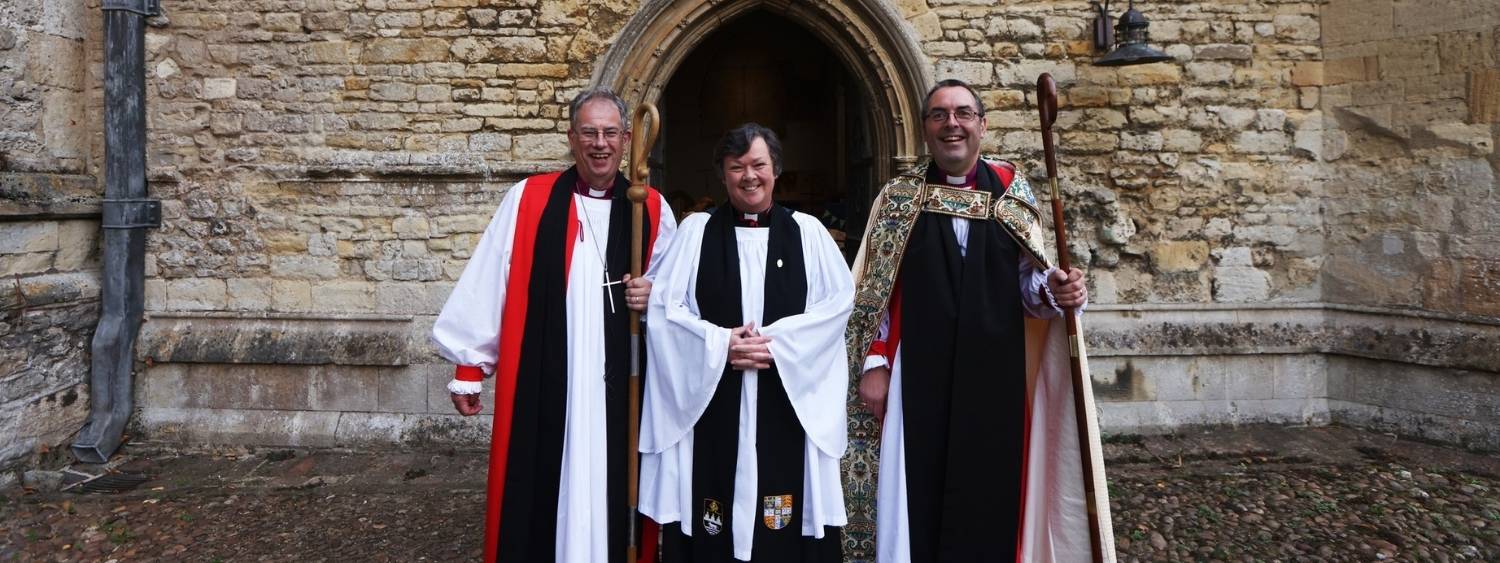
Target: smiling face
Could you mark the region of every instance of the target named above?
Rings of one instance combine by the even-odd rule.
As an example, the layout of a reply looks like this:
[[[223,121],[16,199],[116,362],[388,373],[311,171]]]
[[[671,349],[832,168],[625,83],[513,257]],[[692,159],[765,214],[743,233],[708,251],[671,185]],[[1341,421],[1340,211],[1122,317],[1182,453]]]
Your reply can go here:
[[[618,170],[624,153],[623,148],[629,142],[630,133],[624,130],[623,117],[616,105],[607,99],[595,98],[583,104],[576,115],[572,116],[572,125],[568,134],[569,145],[582,178],[591,186],[604,187],[611,185]]]
[[[774,164],[767,145],[763,138],[757,136],[743,155],[737,156],[725,156],[721,163],[725,187],[732,206],[739,211],[749,213],[761,213],[771,206],[776,177]]]
[[[932,95],[923,113],[924,139],[934,160],[942,170],[951,175],[965,175],[977,163],[982,136],[987,126],[987,119],[978,113],[979,103],[966,88],[959,86],[939,88]],[[934,119],[935,115],[941,119]]]

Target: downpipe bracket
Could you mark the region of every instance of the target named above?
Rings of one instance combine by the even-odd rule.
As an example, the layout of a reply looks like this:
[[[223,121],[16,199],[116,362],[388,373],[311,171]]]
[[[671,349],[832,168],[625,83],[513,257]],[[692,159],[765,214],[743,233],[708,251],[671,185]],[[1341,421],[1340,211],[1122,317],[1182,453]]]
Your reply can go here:
[[[145,17],[153,17],[161,15],[161,9],[160,0],[103,0],[101,9],[105,11],[126,11],[135,13]]]
[[[160,228],[162,223],[161,204],[160,200],[132,198],[126,199],[113,199],[107,198],[102,201],[102,217],[101,226],[105,229],[129,229]]]

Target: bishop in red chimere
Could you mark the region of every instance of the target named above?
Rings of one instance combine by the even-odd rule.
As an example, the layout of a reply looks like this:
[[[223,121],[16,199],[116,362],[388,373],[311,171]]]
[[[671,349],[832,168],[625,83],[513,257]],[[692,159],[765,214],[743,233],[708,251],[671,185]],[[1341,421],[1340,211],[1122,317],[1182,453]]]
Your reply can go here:
[[[630,372],[629,311],[643,311],[650,292],[649,278],[676,227],[673,213],[655,189],[648,190],[642,234],[648,270],[642,279],[629,279],[630,217],[629,183],[618,171],[630,134],[625,103],[609,90],[595,89],[581,93],[571,102],[568,140],[576,165],[566,170],[528,178],[510,187],[433,327],[432,338],[441,354],[458,366],[449,387],[456,410],[467,417],[481,412],[482,380],[494,377],[495,401],[485,517],[484,561],[623,562],[626,542],[627,378]],[[646,530],[647,554],[656,531]]]

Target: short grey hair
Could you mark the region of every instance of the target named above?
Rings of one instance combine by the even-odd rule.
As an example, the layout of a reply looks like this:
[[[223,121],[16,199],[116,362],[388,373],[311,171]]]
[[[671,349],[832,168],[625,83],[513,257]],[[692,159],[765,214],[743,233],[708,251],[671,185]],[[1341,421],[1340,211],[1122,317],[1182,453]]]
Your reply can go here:
[[[630,120],[626,102],[611,90],[605,87],[597,87],[584,90],[575,96],[569,106],[569,124],[571,130],[574,120],[586,103],[598,99],[606,100],[614,104],[618,110],[620,117],[623,131],[630,131]]]

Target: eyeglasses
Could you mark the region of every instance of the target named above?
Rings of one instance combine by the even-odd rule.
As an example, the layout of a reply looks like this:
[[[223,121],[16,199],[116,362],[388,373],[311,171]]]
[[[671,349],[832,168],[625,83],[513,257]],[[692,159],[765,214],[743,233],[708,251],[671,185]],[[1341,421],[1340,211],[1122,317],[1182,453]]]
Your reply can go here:
[[[607,128],[602,130],[590,128],[585,128],[573,131],[585,140],[592,140],[597,138],[601,138],[606,141],[614,141],[620,138],[622,134],[621,129],[611,128]]]
[[[925,114],[925,118],[930,122],[935,123],[946,123],[951,115],[960,123],[970,123],[975,121],[979,117],[979,113],[968,107],[960,107],[950,112],[946,109],[938,108],[932,109]]]

